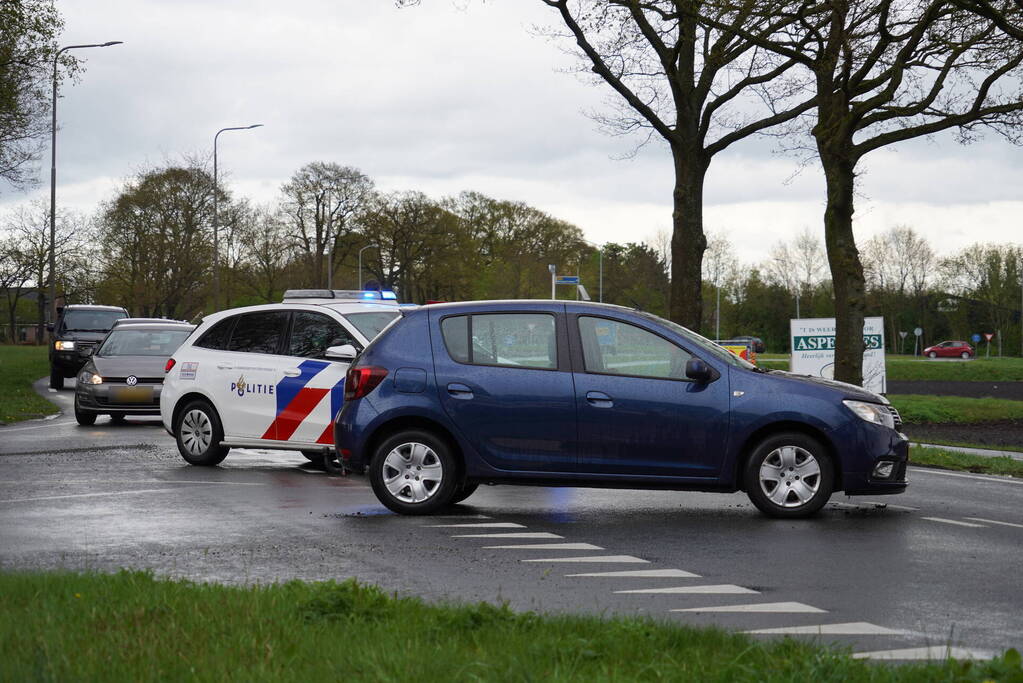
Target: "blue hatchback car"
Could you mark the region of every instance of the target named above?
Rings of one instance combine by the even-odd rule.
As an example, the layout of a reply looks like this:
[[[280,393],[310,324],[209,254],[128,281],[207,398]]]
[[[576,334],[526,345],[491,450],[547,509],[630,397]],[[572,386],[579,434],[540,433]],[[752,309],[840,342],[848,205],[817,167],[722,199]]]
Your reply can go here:
[[[742,489],[762,512],[775,517],[805,517],[818,511],[835,491],[874,495],[904,492],[908,449],[897,411],[881,396],[852,385],[755,367],[688,329],[648,313],[605,304],[549,301],[499,301],[432,305],[410,310],[372,341],[350,368],[345,381],[345,402],[334,426],[339,458],[356,473],[368,473],[376,496],[390,509],[403,514],[426,514],[469,497],[479,484],[522,484],[734,492]]]

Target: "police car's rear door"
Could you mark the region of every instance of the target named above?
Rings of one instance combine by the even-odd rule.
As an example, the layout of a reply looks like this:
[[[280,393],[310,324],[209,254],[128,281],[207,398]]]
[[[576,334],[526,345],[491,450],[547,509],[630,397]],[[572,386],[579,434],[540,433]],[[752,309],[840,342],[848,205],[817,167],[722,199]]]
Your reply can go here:
[[[352,345],[360,349],[361,344],[350,330],[330,314],[309,310],[294,310],[292,314],[290,333],[285,350],[287,361],[280,374],[275,389],[274,437],[265,437],[300,445],[329,445],[333,443],[332,422],[341,407],[343,396],[343,383],[349,363],[326,359],[325,351],[332,346]]]

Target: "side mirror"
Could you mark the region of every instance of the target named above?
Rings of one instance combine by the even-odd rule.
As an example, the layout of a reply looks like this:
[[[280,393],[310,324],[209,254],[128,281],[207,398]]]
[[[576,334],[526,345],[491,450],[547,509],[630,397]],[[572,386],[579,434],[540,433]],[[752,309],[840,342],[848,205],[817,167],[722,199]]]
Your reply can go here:
[[[47,323],[46,326],[47,331],[51,332],[52,333],[54,331],[55,327],[53,323]]]
[[[690,358],[686,364],[686,377],[700,383],[708,383],[716,379],[717,373],[701,359],[697,358]]]
[[[324,353],[325,359],[334,360],[345,362],[351,362],[359,354],[354,346],[350,344],[344,344],[346,345],[328,347]]]

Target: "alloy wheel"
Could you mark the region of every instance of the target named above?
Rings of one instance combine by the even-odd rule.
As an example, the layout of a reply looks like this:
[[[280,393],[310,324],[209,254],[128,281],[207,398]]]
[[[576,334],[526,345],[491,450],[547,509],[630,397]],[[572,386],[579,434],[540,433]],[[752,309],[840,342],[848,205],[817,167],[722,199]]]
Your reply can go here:
[[[409,442],[398,446],[391,450],[385,458],[382,465],[382,480],[389,493],[397,500],[406,503],[422,503],[430,499],[440,488],[444,474],[443,466],[438,456],[430,447],[418,442]]]
[[[769,453],[761,465],[759,472],[759,483],[762,491],[773,504],[785,508],[793,508],[807,504],[816,495],[821,483],[821,471],[819,463],[810,452],[800,447],[791,445],[777,448]]]

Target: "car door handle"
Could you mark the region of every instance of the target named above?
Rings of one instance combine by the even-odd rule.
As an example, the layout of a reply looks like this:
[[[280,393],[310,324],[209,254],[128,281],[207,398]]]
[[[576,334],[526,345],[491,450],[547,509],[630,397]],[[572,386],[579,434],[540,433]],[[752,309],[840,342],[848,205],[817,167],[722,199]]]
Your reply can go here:
[[[610,396],[602,392],[594,391],[589,391],[586,395],[587,402],[595,407],[604,408],[608,408],[613,407],[613,402]]]
[[[290,368],[283,371],[283,374],[288,377],[297,377],[301,375],[301,370],[294,368]]]
[[[458,383],[451,383],[447,385],[447,390],[450,395],[455,398],[465,400],[473,398],[473,393],[470,387],[464,384]]]

